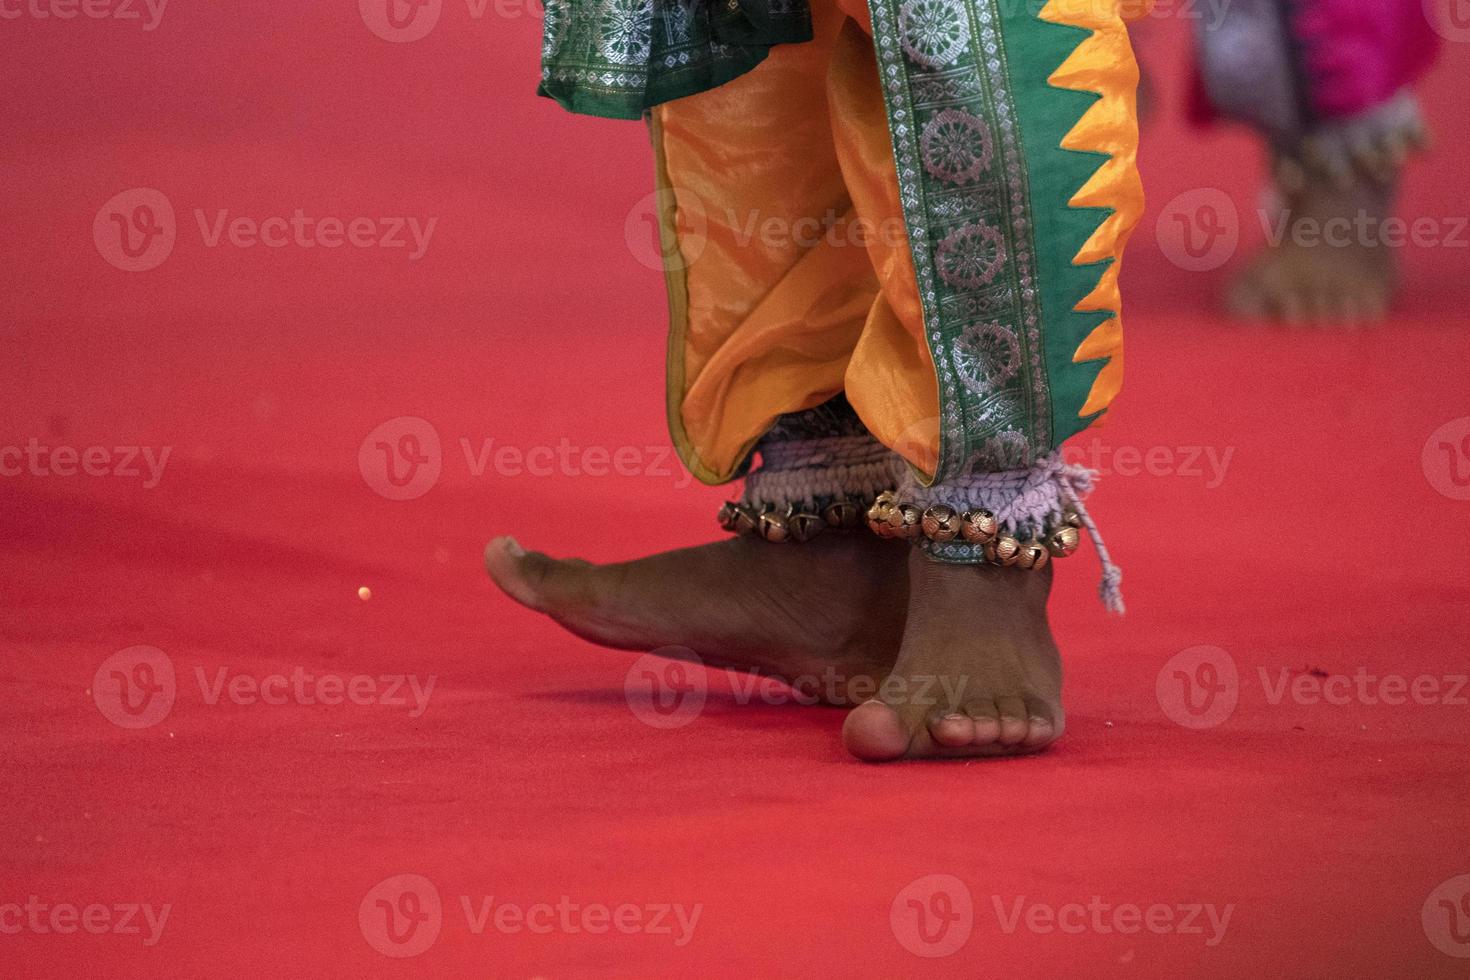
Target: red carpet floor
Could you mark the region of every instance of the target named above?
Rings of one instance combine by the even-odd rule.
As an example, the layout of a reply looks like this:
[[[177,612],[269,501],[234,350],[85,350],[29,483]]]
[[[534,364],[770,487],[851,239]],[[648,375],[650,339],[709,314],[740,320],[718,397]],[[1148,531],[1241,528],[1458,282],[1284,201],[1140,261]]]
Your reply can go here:
[[[1093,599],[1095,559],[1081,557],[1061,575],[1053,615],[1069,664],[1068,739],[1046,757],[1011,763],[860,766],[840,751],[841,713],[752,698],[726,674],[710,674],[704,710],[683,727],[655,728],[634,656],[593,649],[500,598],[482,575],[479,550],[500,531],[555,552],[606,560],[708,539],[718,490],[689,486],[662,449],[662,286],[639,261],[648,154],[638,127],[572,119],[531,96],[540,23],[534,8],[448,2],[432,34],[408,44],[379,40],[349,4],[169,5],[159,22],[25,16],[2,25],[0,343],[6,378],[0,416],[0,694],[0,977],[489,976],[1450,977],[1470,969],[1470,828],[1466,768],[1470,628],[1466,278],[1470,253],[1450,244],[1405,249],[1406,291],[1393,321],[1375,331],[1300,333],[1234,324],[1211,314],[1213,294],[1256,239],[1257,152],[1240,133],[1188,133],[1170,116],[1152,128],[1146,164],[1155,208],[1130,257],[1129,386],[1110,423],[1078,448],[1108,471],[1093,509],[1127,571],[1128,618],[1108,619]],[[1442,136],[1438,155],[1412,172],[1403,209],[1452,235],[1465,206],[1464,45],[1454,45],[1427,90]],[[1187,273],[1168,261],[1153,222],[1178,193],[1218,188],[1246,214],[1241,252],[1225,269]],[[177,213],[173,254],[150,272],[123,272],[94,242],[94,218],[114,194],[158,189]],[[220,222],[293,217],[295,210],[387,232],[394,218],[438,219],[425,249],[343,246],[247,247]],[[404,501],[375,456],[380,422],[421,417],[424,465]],[[1151,42],[1174,95],[1181,24]],[[120,706],[120,680],[149,682],[154,698]]]

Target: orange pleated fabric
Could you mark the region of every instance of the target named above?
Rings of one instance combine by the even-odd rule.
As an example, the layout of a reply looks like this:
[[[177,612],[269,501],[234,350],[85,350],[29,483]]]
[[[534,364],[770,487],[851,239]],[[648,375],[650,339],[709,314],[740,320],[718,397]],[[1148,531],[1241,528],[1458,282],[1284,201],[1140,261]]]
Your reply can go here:
[[[815,0],[813,42],[776,47],[762,65],[723,87],[660,106],[650,116],[660,183],[672,316],[668,382],[669,424],[682,458],[699,479],[715,484],[730,479],[778,416],[816,406],[843,391],[872,433],[926,476],[936,471],[939,448],[939,393],[905,228],[865,0]],[[1145,0],[1052,0],[1040,16],[1094,31],[1049,81],[1057,87],[1087,89],[1102,95],[1063,145],[1113,154],[1070,203],[1116,209],[1074,260],[1084,264],[1120,254],[1144,207],[1136,169],[1137,126],[1133,90],[1138,76],[1123,20],[1147,12]],[[1105,409],[1122,384],[1122,320],[1113,316],[1084,341],[1075,360],[1111,358],[1095,382],[1083,416]],[[1078,308],[1119,310],[1118,262]]]
[[[778,415],[813,407],[844,391],[873,433],[926,469],[932,468],[938,445],[938,392],[906,237],[865,3],[829,2],[814,4],[814,41],[777,48],[759,68],[720,88],[656,108],[652,122],[661,183],[670,193],[675,269],[670,273],[674,326],[670,349],[670,423],[681,453],[693,472],[707,482],[727,481]]]

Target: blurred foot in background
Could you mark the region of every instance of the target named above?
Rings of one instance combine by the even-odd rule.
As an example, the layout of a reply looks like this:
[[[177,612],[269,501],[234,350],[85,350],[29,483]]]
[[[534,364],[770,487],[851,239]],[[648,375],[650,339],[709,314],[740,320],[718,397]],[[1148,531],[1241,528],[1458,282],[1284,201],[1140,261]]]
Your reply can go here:
[[[1357,325],[1383,319],[1397,286],[1396,250],[1409,242],[1413,224],[1394,215],[1395,193],[1408,160],[1428,144],[1427,129],[1410,87],[1433,63],[1438,39],[1418,0],[1217,0],[1210,15],[1196,21],[1199,61],[1196,114],[1204,120],[1226,118],[1246,122],[1264,135],[1273,155],[1274,200],[1266,250],[1228,290],[1225,302],[1233,314],[1250,318],[1320,326]]]

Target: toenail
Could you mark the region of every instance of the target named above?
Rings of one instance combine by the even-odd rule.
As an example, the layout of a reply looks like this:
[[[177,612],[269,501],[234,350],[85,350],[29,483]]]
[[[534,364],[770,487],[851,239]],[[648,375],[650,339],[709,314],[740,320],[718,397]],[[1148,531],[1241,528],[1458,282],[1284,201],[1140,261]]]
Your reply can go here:
[[[521,545],[512,537],[508,537],[504,539],[504,549],[513,556],[519,558],[524,556],[525,552]]]
[[[953,713],[948,715],[944,716],[943,720],[947,722],[959,721],[963,722],[969,720],[967,716],[957,713]]]

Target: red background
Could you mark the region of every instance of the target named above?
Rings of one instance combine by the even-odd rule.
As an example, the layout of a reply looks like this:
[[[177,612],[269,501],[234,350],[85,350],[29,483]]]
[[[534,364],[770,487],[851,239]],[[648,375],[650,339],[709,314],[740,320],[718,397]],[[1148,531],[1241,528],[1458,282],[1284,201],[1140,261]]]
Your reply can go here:
[[[0,445],[170,447],[158,487],[130,478],[21,474],[0,479],[1,902],[171,904],[161,943],[145,949],[138,936],[0,934],[0,973],[9,976],[489,976],[664,975],[1015,976],[1464,975],[1426,936],[1419,911],[1437,885],[1467,872],[1465,756],[1470,707],[1270,703],[1256,671],[1449,677],[1467,672],[1467,503],[1436,491],[1420,455],[1434,431],[1469,412],[1464,309],[1467,250],[1406,248],[1406,288],[1393,322],[1371,331],[1289,331],[1236,324],[1211,314],[1217,289],[1255,241],[1259,151],[1243,133],[1184,128],[1184,23],[1165,18],[1147,40],[1168,104],[1147,133],[1145,171],[1154,207],[1129,256],[1129,383],[1111,421],[1081,448],[1232,452],[1219,486],[1181,470],[1107,477],[1093,508],[1127,574],[1128,618],[1111,620],[1093,600],[1095,561],[1084,556],[1061,577],[1053,617],[1069,663],[1069,736],[1051,754],[1024,762],[863,767],[843,755],[840,712],[737,702],[724,675],[711,675],[708,708],[691,726],[663,732],[639,722],[622,693],[632,656],[595,650],[495,594],[478,566],[484,541],[509,531],[531,546],[603,560],[709,539],[719,490],[690,487],[649,448],[662,446],[663,287],[626,242],[652,169],[640,126],[574,118],[534,97],[540,13],[507,0],[478,18],[454,0],[426,39],[394,45],[371,34],[353,3],[174,3],[153,32],[124,20],[0,19],[0,269]],[[681,949],[662,936],[471,934],[458,911],[459,895],[518,903],[701,903],[694,940]],[[421,261],[400,250],[206,247],[193,214],[286,215],[439,218]],[[421,719],[389,706],[206,704],[194,674],[435,674],[438,684]],[[991,908],[1026,901],[1236,905],[1226,938],[1211,949],[1197,935],[1005,933]],[[1403,212],[1450,224],[1464,213],[1466,44],[1452,44],[1425,91],[1441,147],[1408,176]],[[1188,274],[1169,263],[1154,232],[1161,206],[1194,188],[1222,189],[1246,215],[1243,249],[1228,269]],[[447,905],[441,937],[417,959],[389,960],[366,943],[356,912],[375,883],[404,872],[432,879]],[[88,694],[100,663],[139,643],[164,650],[179,672],[179,697],[165,721],[139,732],[111,725]],[[898,943],[889,908],[903,887],[932,873],[958,876],[975,898],[975,934],[952,959],[919,959]],[[1154,681],[1174,654],[1203,644],[1225,649],[1242,673],[1239,708],[1218,728],[1190,732],[1163,714]],[[444,443],[441,479],[418,500],[385,500],[359,473],[358,449],[376,425],[404,415],[428,419]],[[93,245],[93,218],[116,193],[156,187],[179,213],[175,252],[148,273],[114,269]],[[640,450],[639,476],[472,474],[460,443]]]

